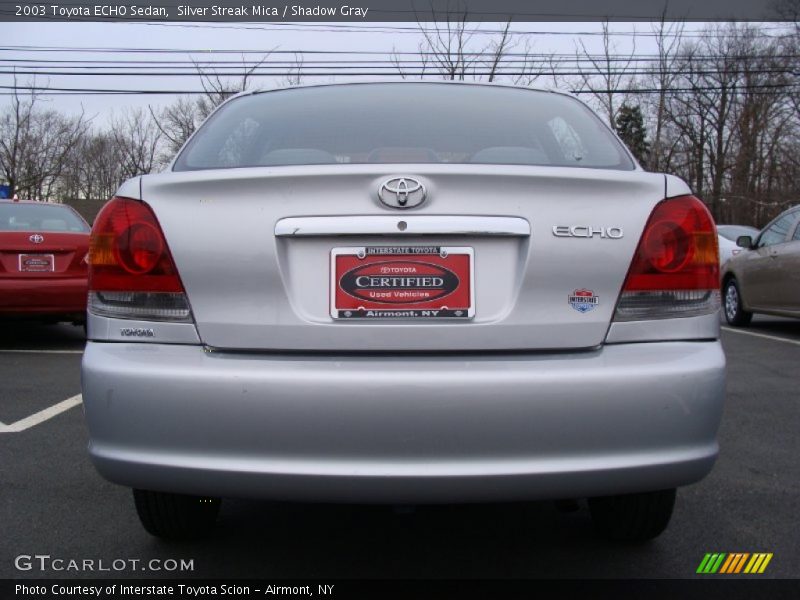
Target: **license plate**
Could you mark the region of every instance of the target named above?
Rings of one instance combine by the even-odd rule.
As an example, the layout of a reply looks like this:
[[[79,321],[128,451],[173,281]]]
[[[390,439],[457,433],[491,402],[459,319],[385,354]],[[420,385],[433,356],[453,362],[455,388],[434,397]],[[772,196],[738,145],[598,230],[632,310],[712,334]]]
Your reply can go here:
[[[54,272],[54,255],[50,254],[19,254],[19,272]]]
[[[423,247],[367,246],[334,248],[331,253],[330,313],[333,319],[468,319],[474,317],[474,255],[471,247]]]

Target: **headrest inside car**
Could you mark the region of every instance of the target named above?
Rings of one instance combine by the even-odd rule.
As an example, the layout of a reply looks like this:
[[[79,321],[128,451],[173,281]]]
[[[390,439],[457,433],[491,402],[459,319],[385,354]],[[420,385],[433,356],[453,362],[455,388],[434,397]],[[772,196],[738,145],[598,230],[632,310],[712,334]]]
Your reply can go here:
[[[437,163],[441,161],[437,154],[431,149],[427,148],[403,147],[386,147],[374,149],[367,157],[367,162],[372,163]]]
[[[337,163],[335,156],[328,152],[316,149],[298,148],[292,148],[290,149],[279,149],[270,151],[263,156],[260,162],[265,166],[288,165],[334,164]]]
[[[494,147],[485,148],[475,153],[470,159],[470,163],[509,164],[547,165],[551,163],[544,151],[538,148],[522,147],[502,147],[498,146]]]

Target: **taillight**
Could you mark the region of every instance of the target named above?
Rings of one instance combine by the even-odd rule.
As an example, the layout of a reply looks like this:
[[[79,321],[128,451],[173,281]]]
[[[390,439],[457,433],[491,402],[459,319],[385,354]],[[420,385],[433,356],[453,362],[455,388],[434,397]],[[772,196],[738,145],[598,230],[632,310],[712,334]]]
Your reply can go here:
[[[151,208],[143,202],[126,198],[115,197],[105,205],[95,220],[90,240],[89,263],[89,309],[92,313],[116,318],[191,322],[192,318],[188,301],[163,233]]]
[[[713,219],[704,204],[693,196],[682,196],[661,201],[654,209],[643,232],[620,296],[614,321],[628,321],[695,316],[717,312],[720,306],[718,241]]]

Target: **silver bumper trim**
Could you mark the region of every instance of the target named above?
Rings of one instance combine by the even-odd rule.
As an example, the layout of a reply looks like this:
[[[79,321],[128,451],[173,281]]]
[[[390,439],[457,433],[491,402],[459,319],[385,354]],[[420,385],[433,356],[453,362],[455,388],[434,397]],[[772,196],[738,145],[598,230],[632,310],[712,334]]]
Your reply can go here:
[[[276,237],[343,236],[354,235],[456,235],[528,237],[532,233],[528,220],[518,217],[471,216],[436,215],[414,216],[403,215],[401,216],[329,216],[295,217],[281,219],[276,223],[274,231]]]

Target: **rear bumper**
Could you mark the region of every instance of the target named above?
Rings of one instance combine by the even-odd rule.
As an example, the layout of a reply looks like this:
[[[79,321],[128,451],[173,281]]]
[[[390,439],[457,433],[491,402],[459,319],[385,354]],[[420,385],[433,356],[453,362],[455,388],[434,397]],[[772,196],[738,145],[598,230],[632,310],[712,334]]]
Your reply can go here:
[[[105,478],[127,486],[175,492],[297,500],[400,503],[505,500],[590,496],[676,487],[698,481],[710,471],[718,452],[716,437],[724,396],[724,356],[719,342],[674,342],[612,345],[591,352],[545,355],[536,354],[406,357],[238,355],[208,353],[198,346],[89,342],[83,360],[83,392],[93,462]]]
[[[87,278],[57,278],[34,278],[4,279],[0,280],[0,315],[26,317],[69,315],[71,316],[85,318],[87,301],[88,287]]]

